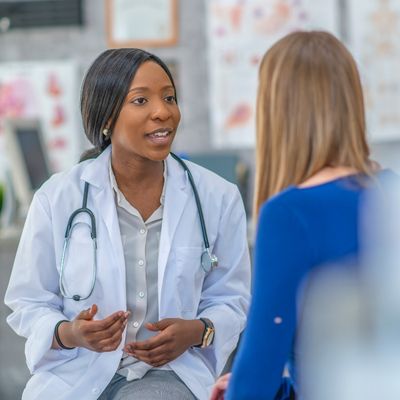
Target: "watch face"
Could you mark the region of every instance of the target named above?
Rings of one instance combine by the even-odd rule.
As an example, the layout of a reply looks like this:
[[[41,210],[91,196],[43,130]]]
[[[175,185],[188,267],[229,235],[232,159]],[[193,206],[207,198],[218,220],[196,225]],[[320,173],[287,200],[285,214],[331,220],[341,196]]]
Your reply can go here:
[[[214,329],[208,327],[204,338],[203,346],[210,346],[212,344],[214,337]]]
[[[207,338],[206,343],[207,341],[206,345],[208,346],[212,344],[214,337],[214,330],[211,330],[211,331]]]

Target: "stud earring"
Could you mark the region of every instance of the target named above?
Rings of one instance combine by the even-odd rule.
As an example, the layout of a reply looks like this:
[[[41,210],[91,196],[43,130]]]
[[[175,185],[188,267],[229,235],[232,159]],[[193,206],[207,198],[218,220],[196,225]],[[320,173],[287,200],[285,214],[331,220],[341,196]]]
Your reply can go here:
[[[102,132],[106,139],[109,135],[109,129],[108,128],[104,128]]]

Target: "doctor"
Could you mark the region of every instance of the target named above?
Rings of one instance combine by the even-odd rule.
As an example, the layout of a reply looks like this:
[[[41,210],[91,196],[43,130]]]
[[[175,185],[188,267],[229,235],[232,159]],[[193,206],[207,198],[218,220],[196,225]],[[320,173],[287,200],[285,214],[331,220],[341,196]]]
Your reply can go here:
[[[216,377],[220,374],[244,327],[249,300],[250,271],[244,208],[237,188],[211,172],[192,163],[183,164],[169,153],[180,119],[174,82],[166,65],[158,57],[138,49],[105,50],[94,62],[87,73],[82,87],[81,110],[85,132],[94,147],[80,163],[67,172],[54,175],[34,196],[17,253],[5,301],[12,311],[7,321],[16,333],[27,338],[25,353],[32,376],[24,390],[23,399],[190,399],[207,399]]]

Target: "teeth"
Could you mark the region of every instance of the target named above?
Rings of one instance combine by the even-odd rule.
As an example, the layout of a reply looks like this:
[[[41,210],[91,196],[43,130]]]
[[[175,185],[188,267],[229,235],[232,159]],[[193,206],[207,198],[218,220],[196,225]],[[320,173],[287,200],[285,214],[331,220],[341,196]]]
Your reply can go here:
[[[164,137],[168,135],[168,131],[164,131],[162,132],[158,132],[154,133],[154,136],[159,137]]]

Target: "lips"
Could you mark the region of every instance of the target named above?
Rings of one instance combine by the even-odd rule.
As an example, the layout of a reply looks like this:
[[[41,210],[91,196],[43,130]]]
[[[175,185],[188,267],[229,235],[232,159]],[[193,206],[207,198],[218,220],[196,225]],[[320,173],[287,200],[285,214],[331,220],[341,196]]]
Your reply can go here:
[[[164,144],[169,142],[171,134],[174,131],[170,128],[161,128],[146,134],[146,138],[150,139],[153,143],[160,144]]]

